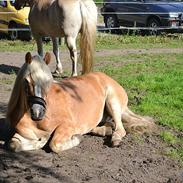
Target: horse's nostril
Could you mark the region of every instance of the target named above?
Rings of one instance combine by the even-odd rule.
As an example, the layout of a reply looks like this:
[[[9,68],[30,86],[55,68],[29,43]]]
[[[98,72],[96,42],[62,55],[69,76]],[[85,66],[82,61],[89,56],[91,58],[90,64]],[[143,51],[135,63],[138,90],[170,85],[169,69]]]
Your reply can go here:
[[[42,113],[44,116],[45,112],[45,108],[42,109]]]

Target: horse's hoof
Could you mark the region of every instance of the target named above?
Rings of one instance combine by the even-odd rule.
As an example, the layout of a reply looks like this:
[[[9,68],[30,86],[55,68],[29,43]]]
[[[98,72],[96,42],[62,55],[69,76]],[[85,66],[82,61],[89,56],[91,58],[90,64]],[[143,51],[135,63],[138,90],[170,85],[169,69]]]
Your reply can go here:
[[[53,74],[62,75],[63,72],[61,72],[57,70],[56,69],[53,73]]]
[[[63,74],[63,69],[58,67],[56,67],[56,70],[52,73],[60,75]]]
[[[17,152],[21,151],[21,146],[19,142],[20,141],[10,141],[8,144],[8,148],[10,151]]]
[[[78,76],[76,72],[75,74],[72,74],[71,77],[75,77]]]
[[[116,140],[112,141],[112,147],[119,147],[121,142],[121,140]]]
[[[62,73],[56,70],[53,72],[52,73],[53,77],[57,77],[55,78],[59,77],[62,77]]]

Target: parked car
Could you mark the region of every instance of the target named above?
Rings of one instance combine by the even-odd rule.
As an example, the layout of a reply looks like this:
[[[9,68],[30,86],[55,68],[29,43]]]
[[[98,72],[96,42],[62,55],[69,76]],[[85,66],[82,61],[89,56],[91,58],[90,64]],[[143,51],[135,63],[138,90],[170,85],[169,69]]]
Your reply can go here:
[[[104,3],[102,8],[101,9],[101,14],[103,15],[104,19],[105,27],[110,29],[111,28],[112,28],[111,32],[117,31],[113,28],[117,28],[121,26],[132,27],[141,27],[142,33],[146,32],[148,31],[143,28],[153,28],[148,30],[149,35],[150,34],[156,34],[160,33],[160,29],[156,29],[159,27],[163,29],[164,31],[168,31],[175,32],[180,31],[180,27],[182,23],[183,19],[183,5],[180,1],[160,0],[104,0]]]
[[[2,32],[8,34],[10,39],[13,40],[19,38],[23,40],[30,40],[31,38],[31,32],[29,27],[28,16],[30,9],[29,7],[26,7],[18,11],[15,9],[13,5],[14,1],[12,0],[0,0],[0,32]],[[26,29],[29,31],[21,30],[22,31],[15,30],[17,29]]]

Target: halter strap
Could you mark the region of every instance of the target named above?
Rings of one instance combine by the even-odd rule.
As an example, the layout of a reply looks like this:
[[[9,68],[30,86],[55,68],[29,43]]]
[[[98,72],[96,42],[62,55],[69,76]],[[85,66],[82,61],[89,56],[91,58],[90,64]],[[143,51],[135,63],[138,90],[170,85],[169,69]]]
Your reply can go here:
[[[46,102],[43,98],[35,96],[28,96],[28,101],[29,105],[37,104],[42,105],[45,109],[46,107]]]

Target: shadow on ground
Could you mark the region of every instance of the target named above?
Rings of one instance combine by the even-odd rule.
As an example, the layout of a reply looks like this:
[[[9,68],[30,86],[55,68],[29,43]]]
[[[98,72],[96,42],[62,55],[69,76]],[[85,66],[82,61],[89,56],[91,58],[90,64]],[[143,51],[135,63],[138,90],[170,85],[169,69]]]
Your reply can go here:
[[[17,74],[19,70],[19,67],[13,66],[2,64],[0,64],[0,72],[6,74],[10,74],[14,73]]]
[[[0,111],[2,114],[6,114],[7,108],[7,104],[6,104],[2,102],[0,102]]]

